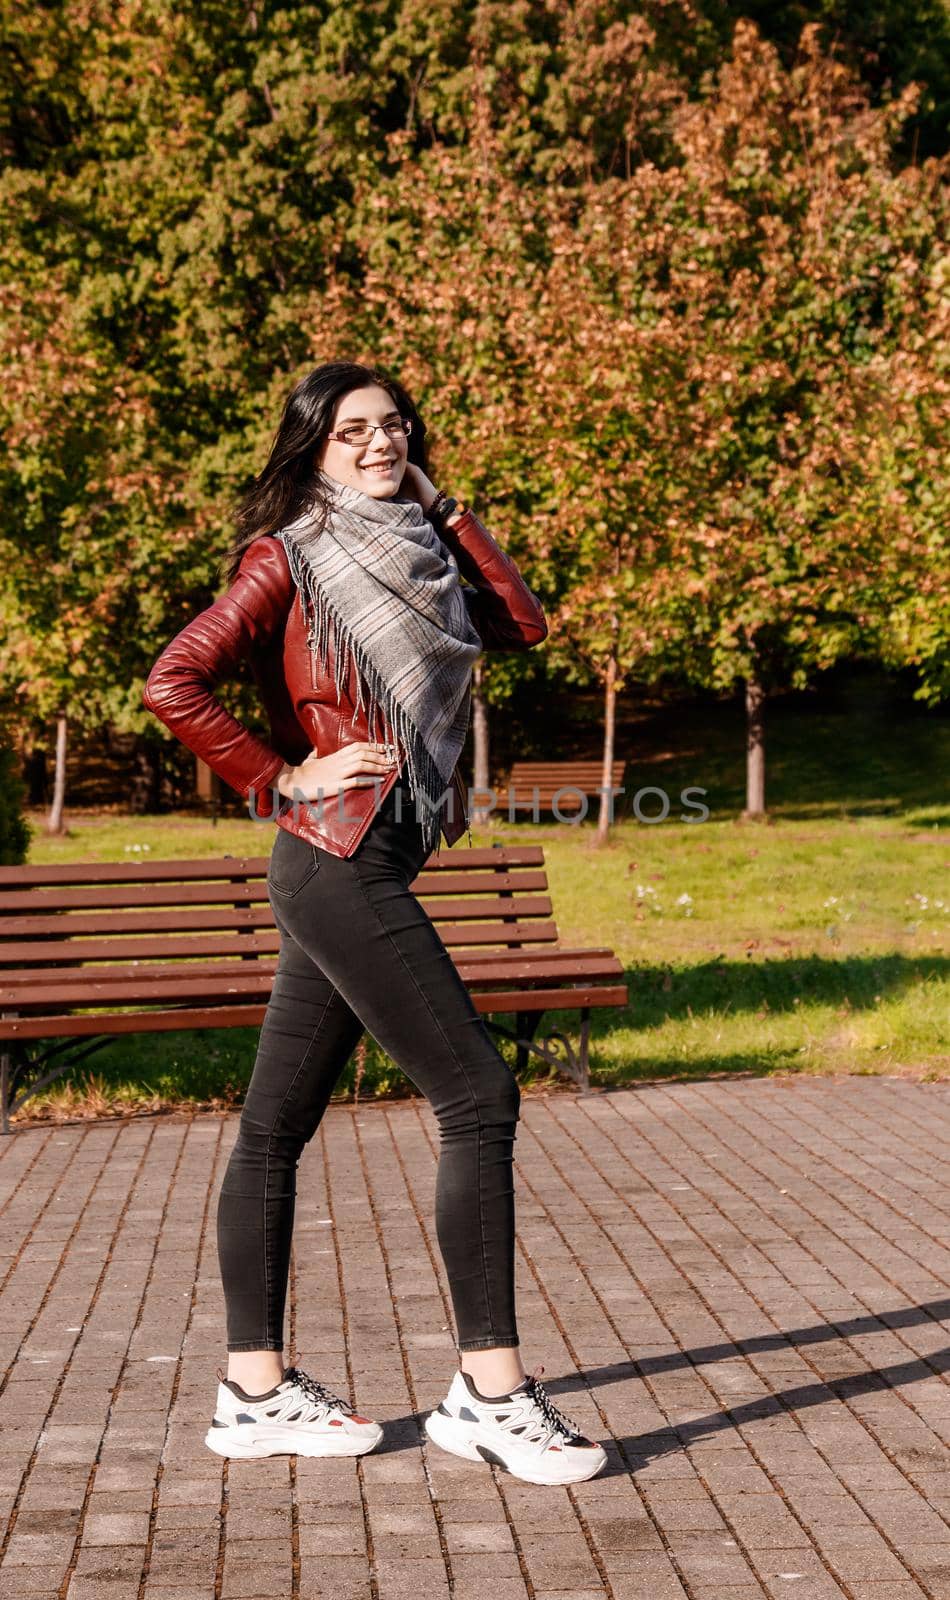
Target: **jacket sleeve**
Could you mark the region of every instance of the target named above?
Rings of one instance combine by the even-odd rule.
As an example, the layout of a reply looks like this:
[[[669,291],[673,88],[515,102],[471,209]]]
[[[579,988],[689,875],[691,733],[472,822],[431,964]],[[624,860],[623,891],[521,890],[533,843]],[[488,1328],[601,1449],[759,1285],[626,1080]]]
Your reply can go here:
[[[473,511],[469,510],[452,525],[445,524],[439,536],[456,558],[461,576],[475,587],[465,592],[472,621],[486,649],[524,650],[542,642],[548,634],[546,618],[538,600],[525,583],[515,563],[501,548]]]
[[[283,548],[276,539],[262,535],[246,550],[237,576],[227,592],[185,626],[165,648],[151,669],[143,693],[143,702],[181,742],[246,799],[251,789],[262,794],[258,816],[270,814],[269,797],[263,796],[285,763],[284,757],[252,733],[225,709],[213,692],[219,681],[233,675],[252,645],[265,643],[285,620],[292,597],[292,580]]]

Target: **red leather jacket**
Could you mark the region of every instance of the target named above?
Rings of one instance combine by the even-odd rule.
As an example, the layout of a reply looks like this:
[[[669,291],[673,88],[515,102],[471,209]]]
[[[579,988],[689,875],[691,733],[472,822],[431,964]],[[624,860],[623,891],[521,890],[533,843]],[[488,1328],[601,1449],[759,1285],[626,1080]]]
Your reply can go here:
[[[309,805],[282,797],[273,785],[284,764],[297,765],[315,748],[321,756],[369,737],[365,706],[356,711],[357,686],[352,663],[338,704],[335,693],[332,639],[326,669],[318,667],[307,640],[300,600],[281,541],[265,534],[250,544],[230,589],[182,629],[157,659],[146,682],[142,701],[181,741],[249,802],[251,812],[338,856],[352,856],[402,768],[397,764],[376,785],[347,790]],[[440,535],[457,559],[471,618],[485,649],[520,650],[539,644],[548,634],[543,610],[514,565],[471,509]],[[263,742],[231,715],[213,693],[215,685],[232,674],[242,658],[248,657],[269,719],[271,740]],[[457,766],[440,811],[441,832],[451,846],[468,828],[466,783]]]

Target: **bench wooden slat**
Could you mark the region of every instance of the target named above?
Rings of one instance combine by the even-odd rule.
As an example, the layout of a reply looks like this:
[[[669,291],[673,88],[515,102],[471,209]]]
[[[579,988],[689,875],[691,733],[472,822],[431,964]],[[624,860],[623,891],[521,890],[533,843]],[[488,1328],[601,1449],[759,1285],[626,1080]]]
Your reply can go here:
[[[568,987],[550,987],[546,989],[493,990],[485,992],[476,990],[472,996],[476,1009],[483,1014],[498,1011],[539,1011],[625,1005],[627,1001],[627,990],[625,985],[616,986],[581,985]]]
[[[0,912],[4,919],[23,913],[34,915],[90,909],[130,911],[138,907],[235,905],[268,902],[268,892],[265,879],[250,883],[218,883],[109,886],[98,888],[73,888],[56,891],[51,889],[6,891],[0,894]],[[547,889],[547,876],[543,870],[515,869],[486,873],[447,873],[435,878],[424,871],[413,883],[415,893],[422,895],[437,896],[535,892]]]
[[[210,1027],[259,1026],[265,1014],[266,1006],[249,1000],[247,1005],[216,1006],[212,1012],[206,1007],[84,1015],[66,1014],[4,1021],[7,1036],[17,1040],[42,1039],[50,1037],[89,1037],[104,1033],[120,1035],[135,1033],[203,1029]]]
[[[217,1006],[212,1010],[187,1007],[177,1010],[104,1013],[89,1015],[51,1015],[4,1020],[3,1027],[7,1037],[24,1040],[51,1037],[89,1037],[105,1032],[118,1034],[213,1027],[256,1026],[263,1021],[266,1007],[249,1000],[247,1005]],[[581,987],[474,992],[471,999],[479,1013],[498,1011],[525,1011],[625,1005],[627,1001],[626,986]]]
[[[194,910],[177,914],[173,912],[132,913],[127,915],[114,911],[107,919],[110,934],[141,933],[145,929],[178,932],[188,929],[213,931],[224,929],[261,928],[274,926],[269,904],[257,907]],[[7,935],[42,937],[46,935],[62,935],[67,928],[71,935],[101,935],[104,918],[100,915],[74,913],[67,919],[54,915],[19,916],[2,921],[0,928]]]
[[[575,961],[598,958],[613,961],[618,959],[608,947],[599,947],[540,949],[530,947],[500,952],[481,950],[461,950],[453,959],[457,965],[476,971],[502,961],[506,968],[523,963],[533,965],[540,962],[551,971],[572,968]]]
[[[271,953],[279,949],[280,935],[272,925],[259,931],[176,937],[103,939],[86,938],[74,940],[55,939],[0,942],[0,971],[26,963],[76,964],[121,958],[129,961],[181,957],[228,955],[246,951],[253,954]]]
[[[19,966],[0,975],[3,986],[25,986],[29,984],[61,984],[80,971],[101,982],[113,979],[155,978],[160,978],[171,969],[185,973],[245,973],[258,965],[277,966],[278,935],[268,951],[253,955],[253,960],[208,962],[204,960],[182,963],[123,962],[122,966],[97,965],[51,966]],[[552,971],[559,966],[571,965],[578,958],[599,956],[616,960],[612,951],[602,947],[580,950],[458,950],[456,965],[475,970],[501,962],[517,966],[541,962]],[[229,947],[223,955],[235,955],[234,947]]]
[[[623,968],[617,957],[611,956],[578,956],[570,963],[551,962],[546,959],[520,961],[508,958],[499,963],[470,965],[461,957],[457,963],[467,982],[476,986],[489,983],[555,980],[564,976],[591,981],[622,976]]]
[[[443,900],[430,898],[424,887],[414,891],[433,921],[439,923],[450,918],[459,922],[465,920],[482,921],[518,917],[549,917],[552,913],[552,905],[549,895],[525,896],[513,895],[509,898],[490,897],[468,900],[455,898]]]
[[[26,963],[78,964],[119,958],[132,960],[270,953],[279,949],[279,933],[272,927],[261,932],[243,931],[229,934],[136,939],[132,936],[120,939],[43,940],[0,943],[0,971]],[[496,945],[555,942],[558,937],[556,925],[549,921],[514,922],[509,924],[495,923],[460,925],[439,923],[440,938],[447,945]]]
[[[581,793],[577,786],[565,793],[559,785],[546,791],[540,788],[532,789],[530,796],[518,791],[513,791],[510,800],[506,798],[502,809],[523,810],[536,805],[541,809],[553,809],[553,801],[557,800],[558,809],[565,811],[581,808],[585,798],[590,799],[589,792]]]
[[[0,1006],[5,1010],[17,1007],[25,1011],[59,1005],[89,1007],[173,1002],[177,999],[210,1001],[231,995],[239,999],[242,993],[253,995],[269,991],[273,982],[274,972],[254,963],[243,977],[198,975],[194,977],[181,971],[158,979],[145,978],[135,985],[125,981],[96,981],[90,976],[53,990],[51,986],[4,986],[0,991]],[[7,1025],[7,1021],[0,1021],[0,1038]]]
[[[141,933],[144,927],[180,932],[186,929],[203,930],[273,926],[273,918],[268,903],[259,907],[213,908],[176,912],[110,913],[107,920],[109,933]],[[504,901],[452,899],[436,900],[430,913],[433,920],[483,920],[502,913],[519,917],[550,916],[553,909],[548,896],[513,897]],[[71,934],[102,934],[104,918],[100,915],[73,913],[66,919],[52,915],[18,916],[0,923],[3,932],[21,937],[61,934],[68,929]],[[422,901],[426,898],[424,889],[418,896]]]
[[[250,883],[171,883],[153,886],[137,884],[113,886],[6,891],[0,893],[0,928],[19,914],[68,914],[85,908],[110,913],[114,910],[130,911],[138,907],[145,909],[161,906],[189,906],[260,903],[267,900],[267,884],[262,878]]]
[[[71,982],[26,982],[0,987],[0,1009],[24,1012],[45,1007],[63,1005],[85,1008],[126,1003],[144,1005],[155,1002],[194,999],[214,1000],[228,995],[257,994],[272,987],[275,965],[256,962],[226,971],[212,966],[192,972],[178,966],[173,973],[154,968],[100,977],[93,968]],[[548,960],[500,960],[467,966],[463,956],[456,964],[466,981],[475,985],[515,982],[559,976],[559,965]],[[570,967],[571,979],[619,976],[623,971],[617,958],[577,957]],[[0,1019],[0,1038],[7,1025]]]
[[[0,888],[51,885],[56,887],[81,884],[186,882],[198,879],[225,881],[250,877],[265,877],[268,869],[269,854],[248,857],[160,858],[153,860],[148,856],[121,862],[85,862],[54,864],[25,864],[21,866],[0,866]]]
[[[86,965],[74,969],[29,967],[3,973],[0,979],[0,987],[5,991],[14,986],[18,991],[30,985],[60,986],[80,980],[80,974],[98,982],[112,981],[133,983],[140,979],[162,978],[173,972],[188,976],[212,975],[216,976],[239,975],[261,968],[276,970],[277,954],[271,953],[248,961],[215,960],[175,961],[154,964],[130,962],[119,965]],[[489,967],[540,966],[552,971],[580,960],[617,960],[607,947],[586,947],[576,949],[462,950],[454,958],[456,965],[475,971]]]
[[[163,964],[144,964],[130,963],[119,966],[86,966],[70,969],[27,968],[15,973],[4,973],[0,979],[0,1000],[6,1005],[15,1003],[11,997],[19,997],[32,990],[62,994],[74,988],[87,992],[92,984],[120,984],[133,988],[139,982],[161,981],[171,975],[184,978],[218,977],[223,978],[241,977],[261,971],[276,971],[277,955],[271,955],[245,962],[219,961],[170,962]],[[80,999],[71,1003],[82,1004]]]
[[[513,785],[522,785],[533,782],[548,783],[592,783],[599,785],[602,780],[602,765],[598,762],[586,764],[534,763],[515,763],[510,770],[507,781]],[[617,762],[611,768],[611,782],[615,784],[621,781],[625,770],[626,762]]]
[[[243,858],[208,857],[153,861],[147,858],[130,862],[72,863],[41,865],[0,866],[0,889],[48,884],[65,886],[81,884],[183,882],[202,878],[224,880],[267,876],[269,854]],[[440,856],[433,853],[423,866],[423,873],[457,872],[464,862],[467,867],[501,868],[544,865],[543,847],[536,845],[507,845],[500,847],[472,847],[462,852],[448,852]]]

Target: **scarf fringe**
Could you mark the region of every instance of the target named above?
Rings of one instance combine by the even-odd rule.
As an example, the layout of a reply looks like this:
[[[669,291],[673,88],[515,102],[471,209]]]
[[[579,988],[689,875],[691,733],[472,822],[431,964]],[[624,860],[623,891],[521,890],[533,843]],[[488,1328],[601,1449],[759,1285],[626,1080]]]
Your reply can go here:
[[[309,643],[319,664],[327,671],[331,624],[334,650],[334,690],[339,705],[350,661],[355,665],[357,680],[356,711],[361,708],[365,689],[369,742],[394,742],[406,751],[410,786],[414,796],[425,795],[427,802],[419,819],[427,849],[441,850],[441,827],[438,819],[439,801],[449,785],[439,770],[414,723],[410,719],[320,586],[314,583],[309,565],[294,540],[282,538],[293,576],[300,592]],[[380,714],[387,730],[381,735],[376,729]]]

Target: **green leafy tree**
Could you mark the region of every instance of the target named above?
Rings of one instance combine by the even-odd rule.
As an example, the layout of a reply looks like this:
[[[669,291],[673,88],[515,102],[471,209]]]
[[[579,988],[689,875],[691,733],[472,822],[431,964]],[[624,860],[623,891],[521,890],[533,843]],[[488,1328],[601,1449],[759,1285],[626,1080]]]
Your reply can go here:
[[[758,573],[772,496],[795,496],[812,529],[830,527],[840,505],[834,431],[880,466],[867,508],[890,505],[884,483],[897,470],[909,503],[926,504],[927,485],[907,486],[922,409],[904,406],[900,467],[869,446],[888,344],[903,348],[894,296],[904,257],[924,262],[933,247],[934,169],[893,174],[893,151],[913,105],[876,111],[808,34],[792,68],[747,41],[714,82],[701,75],[722,56],[726,12],[652,0],[635,12],[618,0],[417,5],[363,0],[319,11],[305,4],[167,5],[164,0],[58,0],[42,8],[11,0],[0,58],[0,194],[8,223],[0,251],[0,352],[5,367],[1,602],[8,645],[0,682],[30,716],[144,731],[140,681],[161,644],[216,589],[232,501],[264,456],[280,398],[305,365],[344,354],[381,358],[410,383],[433,418],[438,469],[494,521],[547,604],[585,645],[625,623],[631,562],[639,615],[629,656],[651,674],[666,664],[724,684],[753,622],[756,642],[768,639],[769,616],[749,611],[737,648],[719,627],[721,585],[755,596],[741,571]],[[881,650],[939,658],[938,598],[920,613],[920,581],[900,599],[901,562],[891,560],[894,627],[879,632]],[[600,483],[596,449],[642,452],[645,481],[595,490],[583,503],[606,545],[571,535],[565,501]],[[489,705],[538,662],[495,659],[480,686]],[[865,620],[841,625],[841,648],[855,648],[885,587],[861,583]],[[879,364],[861,392],[842,384],[830,411],[831,373],[872,363]],[[574,322],[590,346],[597,377],[575,394],[581,348]],[[627,418],[622,396],[634,386],[657,412]],[[824,457],[811,418],[810,383],[831,442]],[[824,647],[840,624],[829,590],[821,614]],[[630,513],[640,542],[613,547],[620,519]],[[684,616],[669,572],[689,574]],[[769,418],[800,415],[802,432],[776,430]],[[564,671],[596,671],[566,647]],[[920,328],[909,277],[906,327]],[[854,247],[859,265],[853,282],[840,264]],[[561,307],[555,324],[534,314],[540,304]],[[767,477],[773,446],[788,473]],[[840,580],[857,593],[853,559]]]
[[[772,688],[803,685],[842,656],[872,651],[895,582],[924,566],[937,586],[935,448],[920,453],[920,407],[903,405],[904,530],[886,508],[890,467],[886,447],[869,454],[869,441],[889,437],[896,381],[910,358],[918,390],[936,379],[934,297],[923,292],[939,267],[945,235],[941,188],[945,162],[893,171],[891,149],[914,96],[875,110],[849,72],[819,52],[815,29],[805,31],[798,65],[788,72],[751,24],[738,26],[733,53],[702,101],[682,104],[670,123],[679,160],[661,171],[646,163],[627,181],[592,186],[580,224],[565,228],[528,329],[539,359],[532,430],[561,398],[568,448],[550,450],[556,492],[551,522],[571,583],[556,620],[606,690],[605,753],[609,750],[611,697],[627,677],[687,676],[714,689],[743,688],[748,712],[747,814],[764,811],[764,706]],[[929,425],[933,443],[947,389],[943,383]],[[909,546],[930,526],[916,560],[904,562]],[[903,611],[910,631],[920,594]],[[936,626],[936,603],[918,628]]]

